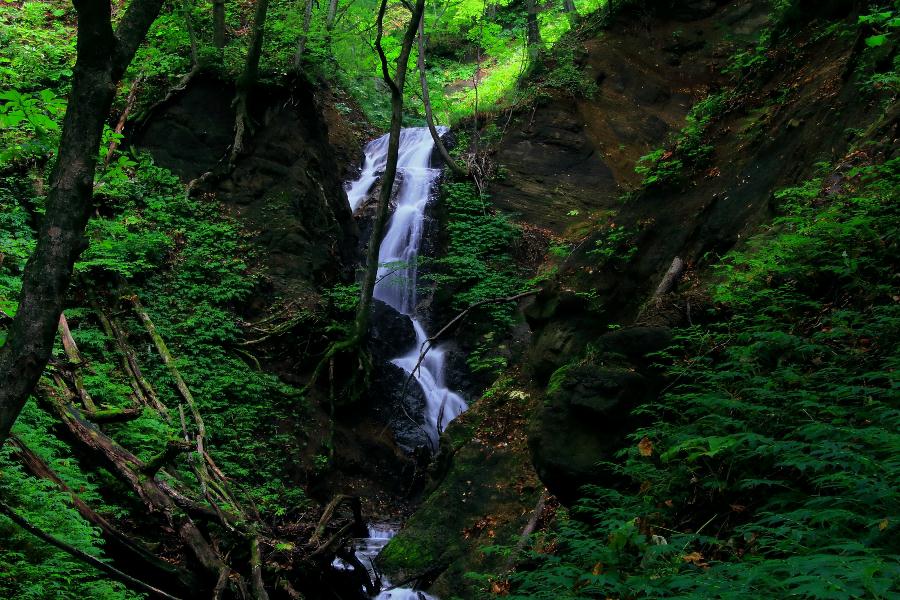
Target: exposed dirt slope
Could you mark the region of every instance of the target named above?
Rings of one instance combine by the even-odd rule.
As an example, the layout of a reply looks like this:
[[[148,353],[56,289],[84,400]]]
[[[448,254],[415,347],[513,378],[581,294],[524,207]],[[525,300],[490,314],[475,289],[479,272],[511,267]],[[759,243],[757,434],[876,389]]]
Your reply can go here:
[[[491,191],[496,205],[525,222],[540,225],[560,234],[577,220],[567,214],[574,209],[582,214],[606,208],[618,208],[620,194],[640,182],[633,169],[638,158],[662,144],[668,132],[681,127],[692,105],[725,79],[720,72],[735,43],[754,35],[766,23],[766,3],[741,0],[717,8],[711,3],[701,3],[704,7],[655,18],[629,13],[607,32],[583,42],[578,60],[585,76],[597,84],[597,92],[589,99],[557,98],[514,117],[495,157],[508,175]]]
[[[342,172],[330,142],[328,129],[309,83],[300,82],[292,89],[257,88],[251,96],[250,106],[255,128],[246,151],[224,177],[214,176],[200,187],[234,209],[261,248],[267,274],[276,294],[283,297],[292,297],[309,290],[312,283],[335,282],[352,264],[356,232],[342,187]],[[149,150],[160,165],[167,167],[188,181],[224,166],[233,138],[232,85],[211,77],[201,76],[192,81],[186,89],[155,108],[134,137],[135,145]]]

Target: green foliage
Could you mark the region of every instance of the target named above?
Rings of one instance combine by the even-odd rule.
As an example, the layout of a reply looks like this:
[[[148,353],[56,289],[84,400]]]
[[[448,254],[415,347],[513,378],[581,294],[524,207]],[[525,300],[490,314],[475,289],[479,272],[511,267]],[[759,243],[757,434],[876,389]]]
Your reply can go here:
[[[1,597],[40,600],[47,598],[71,599],[92,598],[107,600],[122,600],[140,597],[82,562],[26,533],[4,516],[0,516],[0,591]],[[7,444],[0,448],[0,497],[18,513],[40,529],[98,558],[102,558],[102,540],[98,531],[80,517],[67,494],[58,490],[54,484],[28,476],[12,455],[12,446]],[[70,458],[70,451],[52,436],[53,419],[29,402],[16,422],[13,433],[41,457],[71,487],[78,490],[81,497],[97,505],[100,500],[97,482],[85,476],[78,463]]]
[[[621,266],[628,263],[638,249],[633,240],[639,232],[635,229],[616,225],[613,221],[609,221],[607,225],[601,229],[596,238],[593,249],[588,251],[587,254],[597,259],[600,267],[611,265]]]
[[[27,183],[13,177],[0,179],[0,309],[12,315],[16,312],[21,272],[34,247],[35,240],[30,225],[29,212],[23,199],[30,197],[27,192],[30,187]]]
[[[892,5],[859,17],[858,26],[866,27],[869,34],[865,40],[866,48],[857,70],[861,72],[860,90],[868,95],[883,94],[885,106],[895,100],[900,90],[900,58],[895,51],[900,31],[900,2],[895,1]]]
[[[485,300],[506,297],[525,290],[529,284],[519,273],[511,253],[511,247],[519,237],[519,231],[506,218],[489,207],[484,196],[480,195],[472,183],[447,183],[442,186],[442,200],[446,213],[447,249],[444,256],[428,264],[432,268],[421,276],[419,280],[437,283],[439,296],[450,299],[451,308],[460,311],[473,304]],[[492,369],[503,364],[494,354],[497,349],[492,342],[496,331],[509,327],[514,321],[514,306],[510,303],[496,303],[479,310],[479,332],[482,346],[470,355],[470,366],[476,370]]]
[[[65,110],[65,100],[60,98],[51,90],[45,89],[36,94],[24,93],[14,90],[0,93],[0,137],[4,147],[0,154],[0,165],[48,156],[54,154],[59,140],[59,126],[58,122]]]
[[[3,2],[0,6],[0,90],[18,90],[24,93],[33,93],[44,89],[64,87],[71,76],[75,58],[74,13],[71,3],[51,1],[45,2],[29,0],[19,3]]]
[[[122,240],[106,237],[102,249],[103,261],[96,258],[102,252],[92,247],[85,256],[92,269],[103,268],[141,284],[139,293],[158,330],[178,360],[178,367],[193,392],[210,434],[209,444],[221,469],[242,483],[247,494],[260,504],[260,510],[276,513],[304,505],[303,489],[291,485],[289,455],[300,463],[298,440],[285,433],[284,423],[301,422],[303,407],[296,390],[281,383],[275,376],[249,368],[244,355],[229,350],[244,338],[234,309],[251,296],[259,274],[246,233],[217,204],[201,198],[187,197],[176,178],[142,158],[129,186],[117,191],[115,201],[123,210],[103,232],[125,232]],[[169,436],[164,428],[140,420],[120,425],[121,434],[140,447],[142,438],[152,438],[158,453]],[[165,367],[151,355],[145,367],[165,404],[174,408],[180,403]],[[115,247],[119,244],[120,264],[115,264]],[[140,332],[140,324],[131,321],[129,329]],[[130,248],[142,249],[136,254]]]
[[[580,50],[581,44],[575,36],[565,36],[541,57],[541,62],[534,66],[531,75],[518,94],[517,101],[523,104],[539,101],[548,101],[559,95],[581,98],[591,98],[596,93],[597,85],[575,62],[575,52]]]
[[[640,158],[635,169],[638,174],[643,175],[642,185],[646,187],[663,187],[676,185],[683,182],[690,175],[707,164],[714,148],[705,141],[709,126],[729,110],[730,104],[734,98],[734,94],[728,91],[711,95],[693,106],[686,119],[686,125],[674,137],[669,146],[670,150],[658,149]]]
[[[900,189],[900,158],[881,165],[861,163],[842,166],[838,194],[814,180],[776,194],[781,216],[742,251],[730,253],[718,268],[721,278],[712,291],[718,307],[710,324],[680,330],[676,346],[666,353],[673,362],[670,385],[659,399],[635,410],[647,424],[630,435],[633,445],[604,466],[622,484],[590,488],[572,515],[560,514],[552,539],[553,553],[530,555],[530,566],[513,575],[511,598],[835,598],[890,598],[900,583],[898,538],[900,470],[900,413],[897,402],[900,331],[897,266],[900,219],[896,198]]]

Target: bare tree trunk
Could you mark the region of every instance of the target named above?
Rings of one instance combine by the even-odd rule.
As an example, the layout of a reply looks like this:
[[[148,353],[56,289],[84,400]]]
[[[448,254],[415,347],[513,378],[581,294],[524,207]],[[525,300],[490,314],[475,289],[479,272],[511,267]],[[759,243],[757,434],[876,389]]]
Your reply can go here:
[[[326,19],[326,30],[330,32],[333,29],[335,22],[339,0],[330,0],[327,12]]]
[[[425,53],[424,13],[419,21],[418,36],[418,56],[417,63],[422,91],[422,98],[425,110],[427,124],[436,147],[441,157],[452,171],[461,177],[468,177],[469,173],[468,169],[458,163],[451,157],[437,131],[434,122],[426,74]]]
[[[70,364],[73,368],[73,377],[77,392],[85,408],[89,412],[96,412],[97,408],[84,384],[82,370],[84,365],[84,361],[72,335],[66,318],[64,313],[60,313],[59,322],[58,327],[64,350]]]
[[[73,0],[78,15],[76,64],[56,163],[35,250],[25,267],[17,313],[10,328],[7,342],[0,350],[0,440],[5,438],[42,372],[51,354],[59,318],[71,279],[74,264],[85,247],[84,232],[92,207],[92,192],[103,127],[110,110],[117,84],[159,12],[163,0],[133,0],[114,33],[112,26],[110,2],[103,0]]]
[[[232,162],[244,150],[244,138],[251,126],[247,103],[250,90],[257,80],[264,35],[265,24],[269,0],[258,0],[255,12],[250,44],[245,63],[244,70],[237,83],[237,94],[234,102],[236,115],[235,130],[235,137],[231,154]]]
[[[182,12],[185,23],[186,30],[188,34],[191,52],[191,64],[192,70],[197,68],[199,63],[198,46],[196,34],[193,24],[191,14],[192,4],[190,0],[181,0],[179,5]],[[223,26],[224,28],[224,19]]]
[[[542,41],[539,24],[537,16],[538,12],[537,0],[526,0],[527,17],[526,20],[527,42],[529,53],[529,60],[534,61],[537,57],[542,47]]]
[[[385,170],[382,177],[378,205],[368,250],[365,276],[362,287],[362,294],[356,317],[355,330],[358,341],[367,331],[370,317],[372,298],[376,281],[381,243],[388,215],[391,195],[396,173],[402,124],[403,92],[411,50],[424,9],[424,0],[417,0],[412,10],[411,19],[406,30],[397,64],[396,77],[392,79],[389,72],[387,61],[381,42],[383,31],[383,21],[386,10],[387,0],[381,0],[377,22],[376,48],[380,58],[383,78],[391,90],[392,119]]]
[[[304,15],[303,32],[299,38],[297,48],[293,60],[293,68],[295,72],[299,72],[301,67],[303,55],[305,51],[310,29],[314,0],[307,0]],[[336,1],[335,3],[335,10],[336,8]]]
[[[563,0],[563,5],[571,26],[574,28],[579,20],[579,14],[576,7],[574,0]]]
[[[225,0],[213,0],[213,41],[216,48],[224,48],[226,39],[225,24]]]
[[[132,83],[131,88],[127,97],[125,106],[121,114],[114,130],[116,134],[121,134],[124,128],[131,111],[133,108],[141,85],[144,77],[142,72]],[[104,160],[104,166],[108,166],[119,144],[119,139],[113,139],[109,145]],[[192,40],[192,52],[195,53],[195,46]]]

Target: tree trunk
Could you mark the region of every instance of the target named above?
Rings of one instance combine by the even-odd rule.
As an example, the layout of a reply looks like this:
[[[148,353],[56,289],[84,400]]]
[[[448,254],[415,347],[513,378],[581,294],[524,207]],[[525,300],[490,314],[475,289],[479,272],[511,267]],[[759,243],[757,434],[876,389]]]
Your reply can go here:
[[[329,33],[334,27],[339,1],[337,0],[330,0],[327,12],[326,21],[326,29]]]
[[[163,0],[133,0],[115,32],[112,28],[110,3],[104,0],[73,0],[78,15],[76,61],[57,159],[51,178],[45,213],[39,229],[37,245],[24,270],[17,314],[10,328],[7,342],[0,350],[0,440],[5,439],[51,355],[58,322],[71,278],[74,264],[85,247],[84,232],[92,207],[92,192],[103,127],[110,110],[117,84],[159,12]]]
[[[397,63],[396,78],[392,79],[389,72],[387,61],[381,42],[383,31],[383,21],[386,10],[387,0],[381,0],[377,21],[376,47],[381,62],[382,76],[391,91],[392,116],[385,170],[382,177],[378,205],[367,254],[366,272],[362,287],[361,298],[355,321],[355,334],[357,343],[363,337],[368,329],[373,295],[379,263],[380,247],[388,214],[393,185],[395,181],[399,150],[400,134],[402,126],[403,92],[411,50],[424,9],[424,0],[417,0],[412,10],[411,18],[404,36],[400,54]]]
[[[536,0],[526,0],[527,17],[526,22],[527,41],[529,60],[534,61],[537,57],[542,47],[542,41],[538,19],[538,8]]]
[[[418,56],[417,63],[422,91],[422,98],[425,110],[427,124],[436,147],[441,157],[452,171],[460,177],[468,177],[469,173],[468,169],[458,163],[451,157],[439,135],[434,122],[426,74],[425,53],[424,13],[419,21],[418,36]]]
[[[570,24],[574,29],[579,19],[579,14],[576,7],[574,0],[563,0],[564,10],[568,17]]]
[[[250,119],[247,104],[250,90],[256,82],[264,35],[265,24],[269,0],[258,0],[255,12],[250,45],[245,63],[244,70],[237,82],[237,94],[235,100],[236,117],[235,128],[235,136],[231,154],[231,163],[244,150],[244,138],[250,128]]]
[[[299,38],[297,48],[293,60],[293,68],[295,72],[299,72],[301,68],[303,55],[305,51],[310,29],[314,0],[307,0],[305,10],[303,28],[303,32]],[[336,11],[336,0],[333,0],[334,5]],[[332,9],[329,6],[329,11]]]
[[[225,24],[225,0],[213,0],[213,41],[216,48],[224,48],[226,39]]]

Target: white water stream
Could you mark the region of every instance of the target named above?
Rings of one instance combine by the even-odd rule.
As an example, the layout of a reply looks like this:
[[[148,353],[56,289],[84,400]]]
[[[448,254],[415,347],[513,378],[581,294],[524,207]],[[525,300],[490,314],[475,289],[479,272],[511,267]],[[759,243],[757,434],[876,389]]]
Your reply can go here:
[[[401,132],[397,172],[400,183],[395,198],[396,205],[380,247],[378,279],[374,292],[375,297],[411,319],[417,338],[416,345],[391,362],[410,374],[418,361],[420,350],[429,337],[421,322],[416,318],[417,300],[417,261],[421,245],[425,221],[425,210],[433,192],[433,186],[441,171],[431,167],[431,158],[434,148],[434,142],[427,128],[403,128]],[[414,376],[420,385],[426,399],[425,428],[435,448],[440,434],[447,424],[468,408],[462,397],[447,388],[444,381],[445,351],[439,347],[431,348]],[[347,184],[348,199],[353,212],[360,206],[385,168],[389,135],[385,135],[367,144],[364,150],[365,161],[359,178]],[[442,136],[448,129],[439,127]]]
[[[396,204],[380,247],[378,279],[373,296],[410,318],[416,334],[416,345],[392,361],[408,374],[415,368],[422,346],[429,337],[417,316],[417,264],[425,221],[425,210],[441,170],[430,167],[434,144],[428,128],[405,128],[401,132],[397,174],[400,183],[394,199]],[[445,352],[441,347],[433,347],[414,374],[426,398],[424,419],[426,430],[435,449],[442,428],[468,408],[462,397],[447,388],[444,382]],[[367,144],[364,150],[365,160],[359,178],[345,185],[351,209],[354,213],[367,197],[385,169],[389,136],[385,135]],[[369,527],[369,537],[356,540],[356,553],[374,580],[376,574],[373,561],[396,532],[392,527],[374,525]],[[433,596],[407,588],[392,589],[389,582],[381,580],[386,590],[377,595],[376,600],[436,600]],[[335,566],[346,568],[340,560]],[[439,127],[442,136],[448,129]]]

